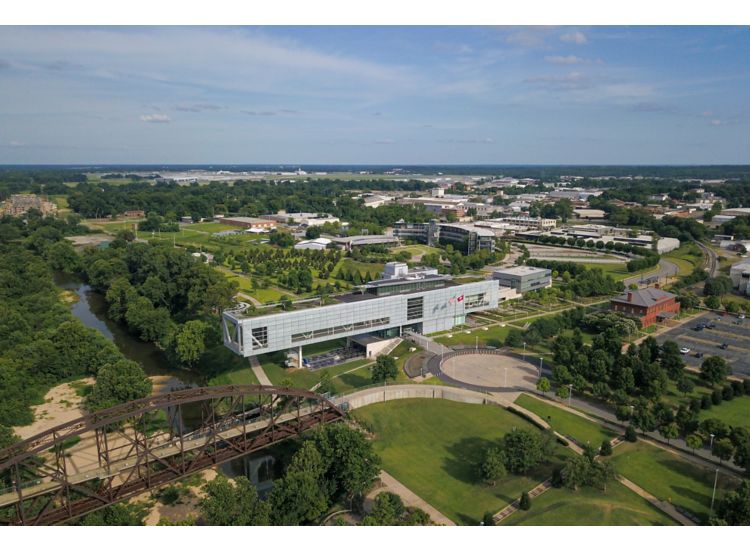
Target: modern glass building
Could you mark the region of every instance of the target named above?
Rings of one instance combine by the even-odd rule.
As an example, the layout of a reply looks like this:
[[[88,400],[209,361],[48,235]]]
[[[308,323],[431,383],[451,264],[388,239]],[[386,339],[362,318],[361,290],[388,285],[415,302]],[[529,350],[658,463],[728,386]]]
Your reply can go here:
[[[394,223],[393,235],[401,239],[413,240],[433,246],[440,244],[451,244],[457,249],[467,254],[471,254],[480,250],[488,250],[493,253],[495,246],[495,234],[490,230],[477,227],[470,224],[450,223],[441,223],[433,220],[428,223],[411,223],[401,221]]]
[[[457,285],[449,276],[413,273],[400,278],[378,280],[361,287],[359,292],[334,297],[337,303],[266,314],[236,310],[223,312],[223,329],[225,345],[238,354],[246,357],[295,348],[329,340],[365,334],[386,338],[400,336],[405,329],[420,333],[430,333],[447,329],[465,323],[467,313],[496,308],[498,303],[498,281],[489,280]]]

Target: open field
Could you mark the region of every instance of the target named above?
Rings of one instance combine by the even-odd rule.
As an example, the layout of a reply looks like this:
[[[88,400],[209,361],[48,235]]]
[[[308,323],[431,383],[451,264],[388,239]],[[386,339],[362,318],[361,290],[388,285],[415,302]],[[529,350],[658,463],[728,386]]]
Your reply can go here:
[[[514,429],[537,429],[523,419],[497,406],[466,404],[442,400],[408,399],[371,405],[355,411],[354,415],[375,432],[374,447],[383,460],[383,468],[414,492],[459,524],[477,525],[486,511],[495,513],[520,495],[548,477],[555,466],[559,464],[572,452],[559,445],[550,462],[537,468],[527,476],[509,475],[494,487],[487,486],[478,479],[477,466],[489,446],[499,441],[504,434]]]
[[[248,361],[247,366],[231,370],[220,374],[210,379],[207,385],[214,386],[236,384],[244,384],[257,385],[260,383],[252,370]]]
[[[617,435],[613,432],[576,414],[567,411],[526,394],[522,394],[516,399],[515,403],[539,416],[550,424],[554,430],[573,439],[581,445],[588,443],[597,449],[605,439],[610,440]]]
[[[442,336],[434,339],[445,346],[459,345],[473,345],[478,341],[479,346],[488,346],[501,347],[511,327],[495,325],[490,327],[482,328],[475,328],[470,330],[453,332],[452,336]]]
[[[519,510],[507,518],[501,525],[572,526],[629,526],[678,525],[675,521],[642,498],[617,482],[612,482],[607,487],[606,493],[592,488],[583,488],[575,492],[565,489],[551,489],[533,500],[531,509],[527,511]]]
[[[721,420],[731,427],[745,427],[750,429],[750,396],[744,396],[736,397],[730,401],[724,401],[719,405],[707,410],[702,410],[699,415],[699,420],[704,420],[708,418],[715,418]]]
[[[617,472],[626,477],[661,500],[670,502],[680,509],[704,522],[708,519],[714,479],[714,470],[706,469],[692,463],[672,453],[647,443],[638,442],[634,443],[624,443],[616,448],[612,460]],[[725,491],[737,483],[735,479],[719,474],[716,498],[721,499]]]

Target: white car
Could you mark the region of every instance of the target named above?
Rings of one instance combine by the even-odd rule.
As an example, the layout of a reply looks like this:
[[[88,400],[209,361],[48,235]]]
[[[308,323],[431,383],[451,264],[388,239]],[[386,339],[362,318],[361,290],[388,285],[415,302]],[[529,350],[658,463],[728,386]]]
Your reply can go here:
[[[690,348],[684,347],[679,350],[681,354],[687,354],[691,352]]]
[[[740,314],[736,317],[741,320],[745,319],[745,314]]]

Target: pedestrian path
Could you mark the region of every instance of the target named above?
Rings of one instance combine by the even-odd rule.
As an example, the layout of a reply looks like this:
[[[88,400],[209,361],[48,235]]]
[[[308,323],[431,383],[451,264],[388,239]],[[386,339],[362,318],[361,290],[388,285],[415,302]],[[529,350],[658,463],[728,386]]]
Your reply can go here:
[[[251,369],[255,375],[258,380],[260,385],[269,386],[273,385],[271,381],[263,369],[258,360],[256,356],[252,356],[248,358],[251,366]]]

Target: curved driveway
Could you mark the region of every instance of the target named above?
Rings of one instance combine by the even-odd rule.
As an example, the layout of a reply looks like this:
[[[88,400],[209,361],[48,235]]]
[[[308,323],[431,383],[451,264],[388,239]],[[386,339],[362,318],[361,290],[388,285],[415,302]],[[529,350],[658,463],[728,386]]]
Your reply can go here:
[[[624,279],[623,282],[626,287],[632,284],[638,285],[655,278],[662,279],[676,276],[679,271],[679,269],[677,265],[670,261],[662,258],[659,262],[659,269],[657,273],[641,274]]]

